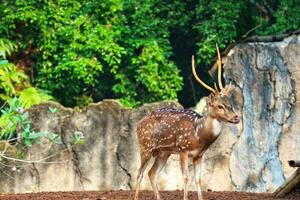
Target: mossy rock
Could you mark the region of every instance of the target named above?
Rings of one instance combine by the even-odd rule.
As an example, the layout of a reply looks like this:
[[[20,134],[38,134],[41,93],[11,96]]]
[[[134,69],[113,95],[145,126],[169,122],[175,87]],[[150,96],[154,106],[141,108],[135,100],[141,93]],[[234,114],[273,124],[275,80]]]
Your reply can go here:
[[[12,145],[9,143],[5,141],[0,141],[0,154],[2,154],[5,150],[5,156],[16,158],[17,156],[17,148],[13,145]]]

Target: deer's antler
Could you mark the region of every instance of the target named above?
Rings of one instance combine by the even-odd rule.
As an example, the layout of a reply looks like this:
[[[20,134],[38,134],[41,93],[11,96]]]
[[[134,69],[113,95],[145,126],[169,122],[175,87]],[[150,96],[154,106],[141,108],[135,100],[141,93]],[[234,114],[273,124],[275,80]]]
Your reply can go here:
[[[221,79],[222,71],[222,62],[219,50],[217,43],[216,46],[218,57],[217,63],[218,67],[218,84],[221,91],[225,89],[224,88],[222,84],[222,77]]]
[[[216,90],[215,90],[203,82],[198,76],[196,72],[195,66],[194,55],[192,55],[192,72],[196,80],[204,87],[209,90],[213,93],[215,94],[216,92]]]
[[[222,92],[223,94],[227,96],[231,96],[231,95],[235,89],[235,86],[231,84],[233,83],[231,81],[229,85],[226,85],[226,86]]]

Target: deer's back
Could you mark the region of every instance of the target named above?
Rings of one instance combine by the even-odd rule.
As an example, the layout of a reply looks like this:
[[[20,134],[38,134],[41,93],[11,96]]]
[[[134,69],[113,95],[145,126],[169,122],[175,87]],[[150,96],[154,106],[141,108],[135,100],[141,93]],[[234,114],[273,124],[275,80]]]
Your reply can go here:
[[[140,121],[137,127],[137,134],[140,146],[141,149],[148,152],[152,152],[153,150],[160,149],[168,150],[172,151],[176,151],[186,147],[192,143],[197,138],[194,136],[195,130],[195,122],[203,117],[191,110],[183,109],[164,108],[155,111]]]

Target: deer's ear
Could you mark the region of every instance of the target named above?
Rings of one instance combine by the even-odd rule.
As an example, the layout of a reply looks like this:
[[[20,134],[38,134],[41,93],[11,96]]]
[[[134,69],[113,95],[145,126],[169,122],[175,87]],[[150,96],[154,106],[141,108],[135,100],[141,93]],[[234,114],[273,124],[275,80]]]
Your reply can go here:
[[[209,95],[208,102],[208,103],[210,106],[214,104],[216,98],[216,94],[212,93]]]

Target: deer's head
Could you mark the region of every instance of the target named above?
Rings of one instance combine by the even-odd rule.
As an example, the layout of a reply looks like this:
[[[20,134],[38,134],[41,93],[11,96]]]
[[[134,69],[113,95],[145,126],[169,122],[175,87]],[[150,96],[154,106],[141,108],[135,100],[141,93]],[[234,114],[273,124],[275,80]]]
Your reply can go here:
[[[218,61],[217,59],[218,71],[218,84],[220,89],[218,91],[218,89],[215,83],[215,89],[212,88],[203,82],[198,76],[196,72],[195,67],[194,57],[192,57],[192,71],[195,78],[199,83],[207,89],[211,91],[211,94],[209,95],[208,104],[208,115],[220,121],[238,124],[240,122],[240,118],[233,109],[233,107],[231,103],[230,98],[235,88],[234,86],[230,84],[224,87],[223,87],[221,79],[221,72],[222,68],[221,59],[218,47],[217,45]]]

